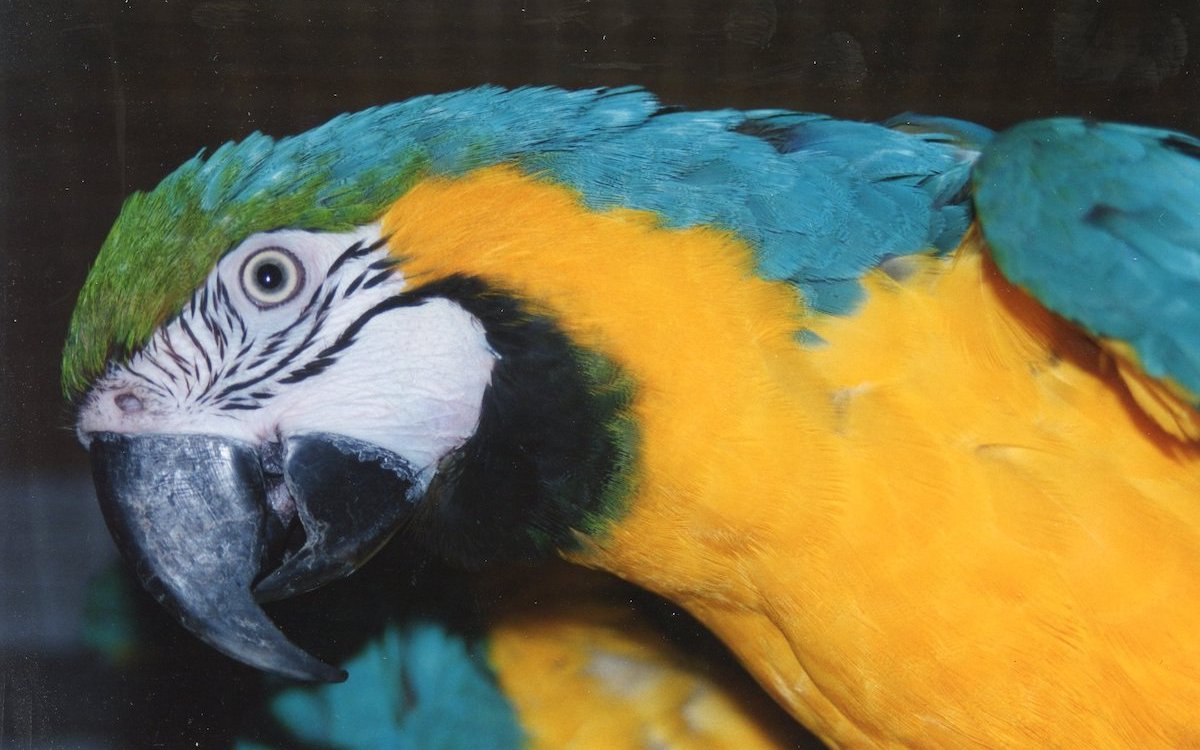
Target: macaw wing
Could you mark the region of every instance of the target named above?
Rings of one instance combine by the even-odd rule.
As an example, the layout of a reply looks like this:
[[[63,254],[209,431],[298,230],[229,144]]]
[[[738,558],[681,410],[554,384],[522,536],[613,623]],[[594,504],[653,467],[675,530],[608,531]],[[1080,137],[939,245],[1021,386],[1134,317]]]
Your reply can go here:
[[[1023,124],[996,136],[978,161],[973,176],[976,214],[1000,272],[1048,308],[1081,327],[1114,356],[1119,371],[1139,405],[1164,428],[1181,438],[1200,440],[1200,278],[1200,139],[1162,129],[1052,118]]]

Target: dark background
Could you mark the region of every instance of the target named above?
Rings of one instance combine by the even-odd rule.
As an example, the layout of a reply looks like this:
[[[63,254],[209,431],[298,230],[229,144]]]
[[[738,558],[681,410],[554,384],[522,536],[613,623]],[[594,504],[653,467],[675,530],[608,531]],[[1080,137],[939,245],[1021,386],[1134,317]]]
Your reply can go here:
[[[101,738],[119,731],[121,692],[104,666],[82,650],[76,633],[85,582],[112,556],[86,481],[86,456],[76,447],[58,391],[58,355],[71,307],[90,263],[127,192],[148,188],[195,151],[259,130],[276,135],[300,132],[346,110],[479,84],[644,85],[666,101],[691,107],[780,106],[876,120],[906,110],[968,118],[997,128],[1028,118],[1064,113],[1200,130],[1200,3],[1092,0],[984,3],[818,0],[441,2],[437,0],[259,3],[240,0],[197,2],[0,2],[0,425],[0,747],[109,747]]]

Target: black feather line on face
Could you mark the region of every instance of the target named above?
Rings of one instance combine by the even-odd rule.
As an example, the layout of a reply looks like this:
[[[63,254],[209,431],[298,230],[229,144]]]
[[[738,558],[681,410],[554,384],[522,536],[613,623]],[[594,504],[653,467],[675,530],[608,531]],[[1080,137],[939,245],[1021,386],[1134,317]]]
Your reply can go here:
[[[538,560],[578,545],[578,534],[599,531],[621,512],[631,484],[634,429],[628,413],[633,387],[609,362],[578,348],[549,318],[529,313],[517,297],[493,291],[477,278],[451,277],[399,296],[405,304],[418,305],[436,297],[449,298],[482,322],[489,344],[498,356],[482,404],[478,430],[464,445],[443,460],[415,517],[409,538],[429,545],[434,553],[461,566],[475,567],[494,562]]]
[[[326,273],[326,277],[332,277],[337,270],[347,261],[368,255],[382,248],[386,245],[390,235],[385,235],[368,245],[364,246],[362,240],[355,242],[336,259],[330,266]]]

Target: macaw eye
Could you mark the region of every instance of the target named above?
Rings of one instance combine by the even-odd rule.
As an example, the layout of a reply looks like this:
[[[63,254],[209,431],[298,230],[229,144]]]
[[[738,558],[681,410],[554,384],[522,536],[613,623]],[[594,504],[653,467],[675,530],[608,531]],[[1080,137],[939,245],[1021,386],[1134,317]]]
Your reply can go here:
[[[267,308],[277,306],[295,297],[303,287],[304,277],[304,268],[292,253],[280,247],[266,247],[252,254],[243,264],[241,274],[241,281],[244,292],[258,307]]]

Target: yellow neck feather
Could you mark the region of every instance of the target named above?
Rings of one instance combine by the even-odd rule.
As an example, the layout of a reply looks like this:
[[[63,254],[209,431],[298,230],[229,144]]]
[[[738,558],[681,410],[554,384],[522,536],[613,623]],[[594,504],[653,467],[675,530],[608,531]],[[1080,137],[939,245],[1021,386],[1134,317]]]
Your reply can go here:
[[[572,339],[618,363],[636,384],[634,415],[639,428],[637,490],[631,516],[647,515],[647,525],[627,517],[603,543],[610,555],[630,555],[617,568],[645,568],[635,558],[645,554],[658,561],[676,556],[698,564],[713,562],[704,572],[687,566],[660,571],[676,581],[655,580],[655,589],[683,590],[705,580],[704,586],[732,586],[718,557],[697,557],[692,536],[718,546],[745,543],[742,533],[723,532],[754,523],[745,503],[765,486],[785,484],[812,509],[841,493],[828,478],[835,473],[836,457],[830,444],[835,410],[821,395],[822,384],[794,338],[803,321],[795,289],[754,276],[752,252],[732,235],[711,229],[663,230],[651,214],[623,210],[595,213],[584,210],[571,192],[503,168],[491,168],[459,180],[425,181],[396,203],[383,221],[407,277],[417,285],[456,273],[474,275],[549,312]]]

